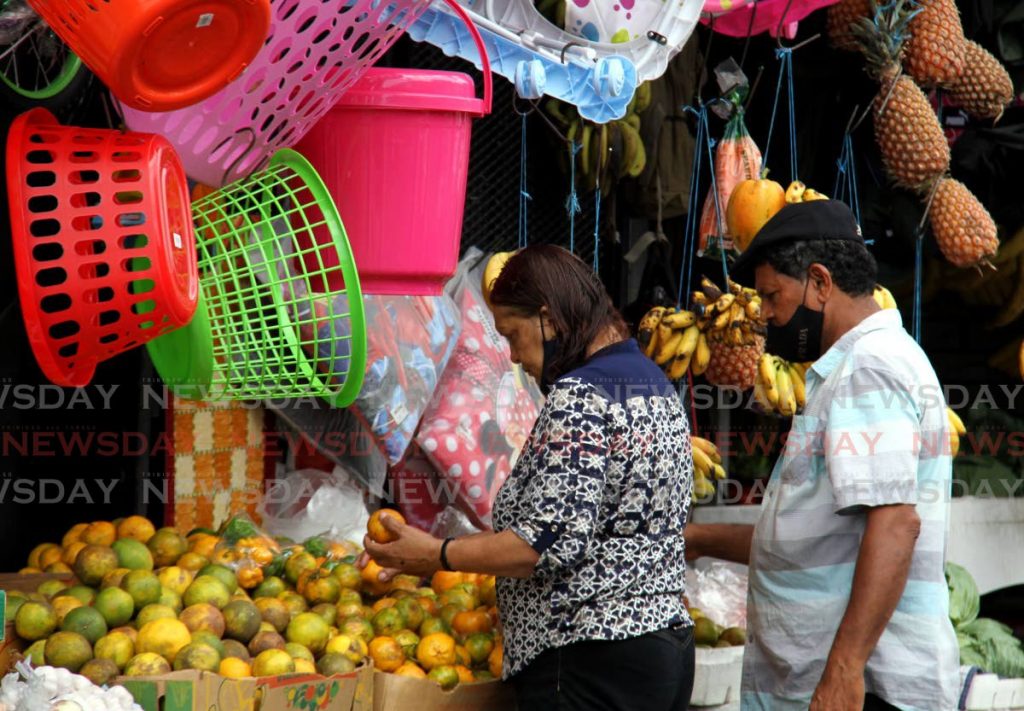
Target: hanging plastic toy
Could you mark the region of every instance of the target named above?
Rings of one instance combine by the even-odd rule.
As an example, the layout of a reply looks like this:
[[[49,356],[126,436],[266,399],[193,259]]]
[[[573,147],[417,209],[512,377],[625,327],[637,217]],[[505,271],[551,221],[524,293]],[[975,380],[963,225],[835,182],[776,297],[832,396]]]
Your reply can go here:
[[[835,4],[839,0],[705,0],[700,21],[712,29],[723,34],[736,37],[752,36],[767,31],[773,36],[791,39],[796,36],[798,22],[816,10]]]
[[[536,10],[531,0],[458,0],[475,22],[483,38],[493,70],[513,82],[520,97],[534,100],[545,94],[575,105],[584,118],[600,123],[622,117],[638,84],[663,74],[671,57],[680,50],[693,31],[700,16],[702,0],[658,3],[660,9],[647,29],[630,40],[621,42],[593,41],[555,26]],[[480,66],[480,59],[470,34],[443,4],[436,1],[408,30],[411,38],[433,44],[449,55],[459,56]]]

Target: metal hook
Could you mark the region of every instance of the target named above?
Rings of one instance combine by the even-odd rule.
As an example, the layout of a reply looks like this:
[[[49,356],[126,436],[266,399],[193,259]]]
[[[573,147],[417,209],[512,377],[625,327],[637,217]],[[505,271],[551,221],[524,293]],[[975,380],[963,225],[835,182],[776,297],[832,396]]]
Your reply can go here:
[[[787,0],[787,3],[780,18],[776,31],[776,42],[778,50],[785,50],[794,51],[820,38],[821,33],[817,33],[806,39],[790,47],[785,46],[782,42],[782,31],[785,24],[786,17],[792,5],[793,0]]]
[[[751,9],[750,18],[739,65],[742,71],[744,66],[748,51],[751,39],[751,35],[756,15],[758,4],[757,0],[754,0]]]
[[[521,99],[532,105],[531,109],[525,112],[519,110],[516,103],[520,98],[512,91],[512,99],[513,109],[519,116],[527,116],[533,114],[540,116],[550,129],[562,142],[569,143],[569,139],[560,130],[541,108],[539,105],[539,100],[531,100]]]
[[[247,133],[251,135],[250,143],[243,152],[230,163],[225,170],[224,175],[221,181],[222,184],[226,183],[227,179],[230,174],[252,150],[255,146],[257,137],[255,131],[250,127],[246,126],[238,129],[230,135],[224,138],[210,153],[212,155],[229,141],[233,140],[237,136],[242,133]]]
[[[844,135],[848,135],[851,134],[853,125],[858,113],[859,109],[859,105],[855,105],[855,106],[847,123],[844,131]]]
[[[585,46],[578,42],[572,41],[563,46],[560,55],[560,60],[562,64],[567,64],[565,55],[569,48],[575,46],[583,48]]]

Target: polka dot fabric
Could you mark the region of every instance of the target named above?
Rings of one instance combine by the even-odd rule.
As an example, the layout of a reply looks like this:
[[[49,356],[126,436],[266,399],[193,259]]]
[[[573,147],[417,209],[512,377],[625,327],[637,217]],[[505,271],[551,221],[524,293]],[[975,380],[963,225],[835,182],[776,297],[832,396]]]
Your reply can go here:
[[[491,506],[497,491],[508,475],[537,417],[540,398],[539,392],[511,361],[507,343],[495,330],[492,317],[479,295],[471,288],[463,287],[454,300],[459,304],[462,324],[459,338],[430,406],[424,415],[415,441],[454,491],[456,505],[479,527],[490,526]]]

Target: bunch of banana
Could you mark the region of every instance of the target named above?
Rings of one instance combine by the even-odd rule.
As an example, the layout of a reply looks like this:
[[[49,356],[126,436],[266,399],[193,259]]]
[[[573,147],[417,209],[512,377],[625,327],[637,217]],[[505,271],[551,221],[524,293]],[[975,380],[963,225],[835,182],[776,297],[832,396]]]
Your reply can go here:
[[[949,435],[951,455],[955,457],[958,453],[960,448],[960,438],[966,434],[966,429],[960,417],[952,409],[947,406],[946,411],[950,427]]]
[[[758,364],[758,377],[754,389],[754,397],[765,412],[777,413],[785,417],[790,417],[798,413],[806,403],[805,383],[806,372],[812,363],[791,363],[769,353],[764,353]]]
[[[710,341],[719,341],[736,346],[751,345],[756,338],[766,334],[766,326],[761,317],[761,299],[754,289],[742,286],[731,280],[727,280],[727,290],[723,292],[719,287],[706,277],[702,277],[700,290],[691,295],[691,307],[697,316],[697,324],[700,328],[704,338]]]
[[[789,204],[794,203],[807,202],[817,200],[829,200],[828,196],[813,189],[808,187],[800,181],[792,181],[785,191],[785,202]]]
[[[697,318],[693,312],[657,306],[649,310],[641,320],[638,329],[638,343],[648,357],[652,358],[665,372],[670,379],[675,380],[682,378],[690,367],[691,361],[696,355],[698,361],[703,355],[698,348],[701,337],[700,331],[696,324]]]
[[[714,494],[713,479],[725,479],[726,473],[721,463],[721,456],[715,444],[707,439],[691,435],[692,453],[694,466],[693,487],[693,494],[696,499],[703,499]]]
[[[640,134],[641,119],[640,114],[651,104],[651,86],[646,82],[637,86],[623,118],[600,124],[583,119],[572,106],[551,98],[545,105],[546,112],[566,131],[566,137],[572,143],[580,143],[580,150],[577,155],[578,165],[586,189],[591,192],[599,187],[603,196],[607,196],[612,190],[617,181],[625,177],[637,177],[643,172],[647,162],[647,152]]]
[[[885,309],[898,309],[897,305],[893,296],[889,290],[879,284],[876,284],[873,293],[873,298],[880,308]]]

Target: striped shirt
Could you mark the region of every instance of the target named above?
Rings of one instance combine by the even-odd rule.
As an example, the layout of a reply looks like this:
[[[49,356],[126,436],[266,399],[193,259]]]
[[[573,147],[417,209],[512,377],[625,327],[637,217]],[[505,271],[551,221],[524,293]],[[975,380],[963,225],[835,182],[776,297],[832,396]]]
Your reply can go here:
[[[837,630],[847,606],[868,507],[892,504],[915,504],[921,523],[904,592],[865,668],[865,689],[903,710],[950,711],[957,707],[959,657],[956,639],[948,615],[948,592],[943,573],[951,480],[945,401],[935,373],[925,354],[903,328],[898,311],[885,309],[870,316],[840,338],[807,372],[807,403],[802,415],[794,417],[785,446],[768,483],[761,515],[754,531],[750,561],[748,601],[748,641],[744,658],[741,709],[806,709],[820,679]]]

